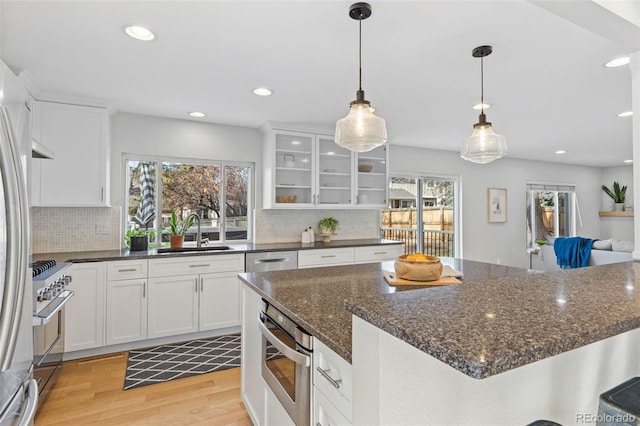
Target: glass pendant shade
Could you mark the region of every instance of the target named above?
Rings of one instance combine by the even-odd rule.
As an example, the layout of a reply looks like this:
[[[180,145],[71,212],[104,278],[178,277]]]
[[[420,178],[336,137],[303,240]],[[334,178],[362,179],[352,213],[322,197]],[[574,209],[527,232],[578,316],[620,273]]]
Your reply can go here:
[[[369,103],[351,103],[350,110],[347,116],[337,121],[336,125],[335,140],[336,144],[351,151],[360,153],[369,151],[385,143],[388,138],[384,119],[373,114],[372,109]]]
[[[463,143],[460,156],[464,159],[475,163],[484,164],[488,163],[503,157],[507,154],[507,146],[505,137],[494,132],[490,123],[479,123],[474,126],[474,131]]]

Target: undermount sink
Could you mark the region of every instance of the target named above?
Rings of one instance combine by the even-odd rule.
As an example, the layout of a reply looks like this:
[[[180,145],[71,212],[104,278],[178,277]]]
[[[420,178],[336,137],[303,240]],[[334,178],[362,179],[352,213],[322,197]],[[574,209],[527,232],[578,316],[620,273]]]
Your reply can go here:
[[[169,248],[158,248],[157,251],[159,253],[170,253],[189,252],[212,251],[232,250],[229,246],[221,245],[213,245],[209,246],[193,247]]]

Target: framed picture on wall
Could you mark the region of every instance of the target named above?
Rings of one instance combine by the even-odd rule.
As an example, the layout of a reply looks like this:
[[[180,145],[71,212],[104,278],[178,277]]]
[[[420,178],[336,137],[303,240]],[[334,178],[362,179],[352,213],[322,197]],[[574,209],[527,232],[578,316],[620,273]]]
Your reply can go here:
[[[488,188],[488,223],[503,223],[507,221],[507,190],[499,188]]]

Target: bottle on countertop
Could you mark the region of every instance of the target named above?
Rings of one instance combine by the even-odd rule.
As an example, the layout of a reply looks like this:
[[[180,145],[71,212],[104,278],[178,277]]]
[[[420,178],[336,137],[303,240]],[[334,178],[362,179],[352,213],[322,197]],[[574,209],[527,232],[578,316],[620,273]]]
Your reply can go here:
[[[302,233],[301,236],[301,243],[305,244],[310,242],[309,234],[306,228]]]
[[[309,227],[307,232],[309,233],[309,237],[310,241],[308,242],[313,243],[315,242],[315,233],[313,228],[311,227]]]

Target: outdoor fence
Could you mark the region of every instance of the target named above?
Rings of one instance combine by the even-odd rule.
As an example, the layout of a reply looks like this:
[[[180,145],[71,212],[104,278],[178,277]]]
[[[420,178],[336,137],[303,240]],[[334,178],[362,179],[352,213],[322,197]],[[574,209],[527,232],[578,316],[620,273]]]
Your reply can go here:
[[[424,207],[423,212],[423,220],[424,228],[420,234],[423,240],[424,254],[432,256],[453,256],[454,248],[453,219],[453,211],[451,207]],[[417,212],[415,208],[402,208],[400,209],[385,209],[382,213],[381,224],[381,237],[387,239],[402,241],[404,254],[417,253],[417,240],[420,236],[417,227]]]

